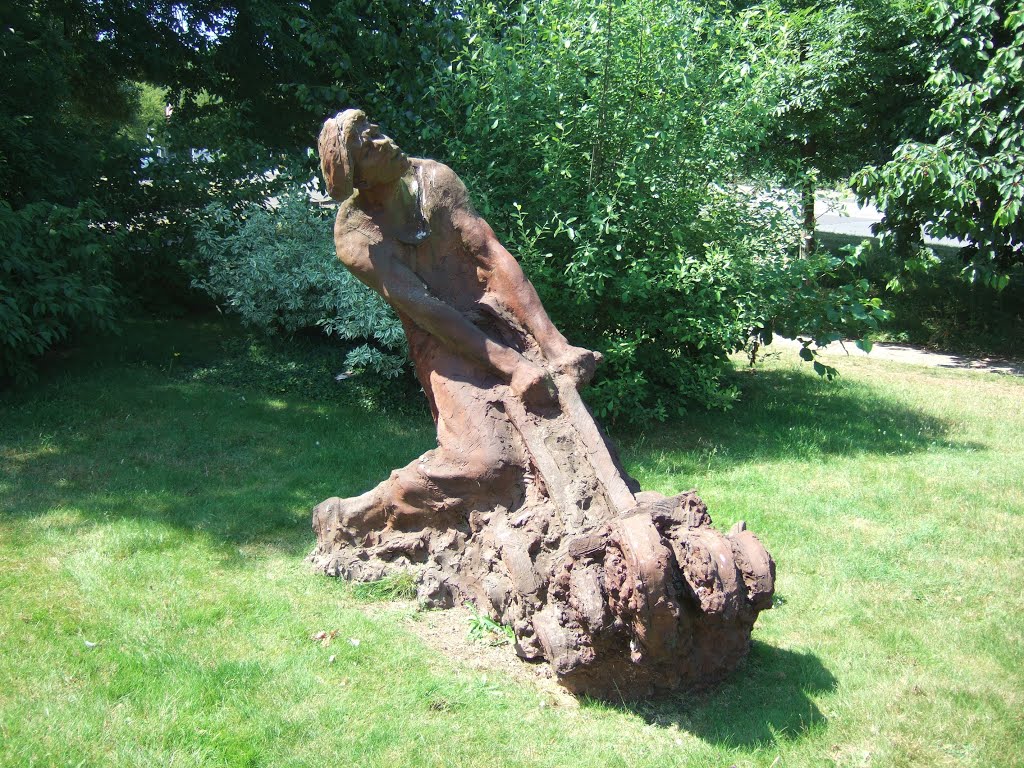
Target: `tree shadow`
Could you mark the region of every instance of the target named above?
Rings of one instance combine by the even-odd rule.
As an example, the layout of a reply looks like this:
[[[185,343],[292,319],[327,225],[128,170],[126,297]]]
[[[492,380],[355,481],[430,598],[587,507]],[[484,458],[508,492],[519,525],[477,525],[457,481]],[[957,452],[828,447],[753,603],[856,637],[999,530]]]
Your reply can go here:
[[[233,560],[240,546],[258,544],[301,555],[313,545],[309,514],[313,505],[330,495],[354,495],[367,490],[434,444],[433,427],[426,404],[411,381],[380,380],[369,376],[338,382],[334,377],[344,362],[344,347],[328,340],[300,337],[282,340],[249,333],[237,324],[204,312],[184,319],[141,318],[125,323],[122,335],[97,337],[61,348],[42,363],[36,386],[0,391],[0,518],[12,520],[72,509],[67,535],[98,522],[145,519],[221,544],[226,559]]]
[[[405,398],[416,403],[396,408],[368,400],[359,382],[337,386],[327,363],[318,368],[327,396],[312,396],[300,387],[278,386],[283,373],[245,386],[265,364],[291,371],[282,357],[252,357],[247,348],[232,358],[234,367],[218,361],[223,349],[212,336],[224,330],[215,324],[180,324],[142,325],[119,345],[105,341],[79,352],[79,364],[43,380],[33,391],[0,396],[5,428],[0,433],[0,499],[5,517],[26,517],[69,507],[88,520],[148,519],[224,542],[226,552],[243,544],[260,543],[299,554],[312,545],[308,510],[325,497],[361,494],[434,445],[434,429],[420,392],[405,392]],[[862,453],[905,454],[940,444],[957,449],[974,447],[953,437],[948,423],[888,399],[869,384],[842,381],[829,384],[796,371],[766,371],[749,378],[743,403],[728,413],[696,413],[684,423],[651,426],[644,438],[624,438],[623,458],[633,470],[691,475],[709,461],[721,466],[778,459]],[[307,368],[292,374],[304,380]]]
[[[760,746],[797,738],[811,730],[826,725],[827,719],[814,702],[815,697],[835,690],[839,682],[814,654],[777,648],[754,640],[748,656],[736,671],[725,681],[709,691],[676,693],[664,698],[612,706],[617,709],[638,715],[648,723],[664,727],[675,726],[709,742],[731,748]]]
[[[95,524],[144,519],[205,538],[223,551],[225,562],[236,561],[239,547],[262,544],[300,557],[314,544],[309,517],[312,506],[330,495],[353,496],[386,479],[391,469],[407,463],[434,444],[432,422],[425,411],[412,419],[366,410],[359,402],[317,403],[284,393],[268,396],[257,391],[226,389],[212,384],[177,382],[151,370],[119,377],[125,387],[113,394],[102,379],[56,393],[40,392],[40,399],[21,398],[21,413],[13,415],[0,436],[0,514],[12,521],[67,509],[75,513],[63,523],[59,515],[50,528],[66,527],[69,538]]]
[[[827,382],[797,370],[767,370],[744,376],[743,401],[728,412],[699,411],[687,416],[682,422],[653,425],[640,436],[622,436],[624,459],[639,471],[675,471],[688,474],[711,465],[718,468],[783,459],[813,459],[827,456],[878,455],[906,455],[938,446],[963,450],[977,449],[980,445],[957,438],[951,423],[893,400],[868,383],[846,380]]]

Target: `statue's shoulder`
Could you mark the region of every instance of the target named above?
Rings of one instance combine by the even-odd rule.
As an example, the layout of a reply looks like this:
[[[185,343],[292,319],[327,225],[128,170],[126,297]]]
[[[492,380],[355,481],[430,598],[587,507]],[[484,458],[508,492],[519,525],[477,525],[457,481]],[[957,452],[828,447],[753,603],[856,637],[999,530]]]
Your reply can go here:
[[[438,184],[453,183],[461,184],[462,182],[454,171],[447,165],[439,161],[427,158],[411,158],[414,167],[422,177],[427,178]]]
[[[382,238],[379,229],[373,224],[365,213],[353,204],[353,197],[340,204],[334,226],[334,240],[340,256],[343,248],[363,248],[380,242]]]
[[[417,173],[423,184],[424,206],[426,212],[440,208],[451,210],[460,209],[471,206],[466,186],[456,173],[448,166],[436,160],[415,158],[414,163],[417,169]]]

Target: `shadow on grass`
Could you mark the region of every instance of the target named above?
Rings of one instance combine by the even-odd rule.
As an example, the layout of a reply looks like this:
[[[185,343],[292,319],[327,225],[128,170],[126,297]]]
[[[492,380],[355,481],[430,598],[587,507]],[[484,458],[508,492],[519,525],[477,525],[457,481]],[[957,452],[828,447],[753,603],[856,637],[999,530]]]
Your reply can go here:
[[[359,402],[312,402],[280,393],[270,395],[203,384],[168,381],[160,371],[120,371],[82,384],[41,402],[25,401],[0,435],[0,509],[9,521],[65,510],[74,513],[66,535],[74,537],[76,528],[127,520],[145,520],[205,537],[222,546],[228,564],[240,545],[263,545],[301,556],[314,544],[308,516],[313,505],[330,495],[358,495],[387,477],[392,467],[406,464],[434,444],[433,427],[426,412],[412,419],[364,409]],[[48,528],[62,526],[59,517]]]
[[[0,392],[0,512],[9,520],[66,509],[86,524],[133,519],[152,521],[222,543],[228,560],[241,544],[259,544],[303,554],[313,543],[308,511],[326,496],[360,494],[435,444],[428,410],[413,378],[379,381],[368,375],[337,383],[335,375],[343,365],[345,348],[332,341],[301,336],[283,340],[245,333],[237,323],[206,315],[170,320],[139,319],[126,323],[121,337],[101,337],[56,352],[42,365],[40,381],[34,387]]]
[[[905,455],[937,446],[964,450],[980,447],[956,438],[949,423],[890,398],[869,383],[842,379],[830,383],[796,370],[760,370],[752,374],[741,374],[744,398],[731,412],[693,412],[680,424],[654,425],[638,438],[623,438],[625,460],[638,471],[677,471],[688,474],[702,467],[726,468],[745,463],[867,454]]]
[[[663,699],[616,706],[615,708],[636,714],[649,723],[664,727],[674,725],[708,742],[729,747],[752,747],[798,738],[810,730],[826,725],[827,719],[814,702],[814,697],[835,690],[838,681],[813,654],[776,648],[754,640],[748,657],[724,683],[707,692],[677,694]]]
[[[59,508],[73,509],[88,520],[148,519],[223,541],[227,545],[260,543],[299,552],[312,545],[308,510],[326,496],[360,494],[434,445],[434,431],[419,392],[396,390],[390,396],[404,398],[398,408],[373,400],[360,382],[335,383],[329,371],[338,351],[308,350],[306,345],[263,347],[233,328],[204,323],[138,324],[119,346],[107,340],[75,353],[78,363],[45,378],[33,391],[1,396],[4,426],[0,434],[0,509],[13,517],[45,514]],[[705,463],[729,464],[855,453],[906,454],[939,443],[955,448],[970,446],[952,441],[948,424],[889,399],[871,385],[846,380],[830,384],[796,371],[762,371],[747,377],[744,401],[729,413],[696,413],[683,424],[654,425],[643,439],[625,439],[624,458],[634,471],[689,474]],[[315,373],[322,393],[311,394],[299,385]]]

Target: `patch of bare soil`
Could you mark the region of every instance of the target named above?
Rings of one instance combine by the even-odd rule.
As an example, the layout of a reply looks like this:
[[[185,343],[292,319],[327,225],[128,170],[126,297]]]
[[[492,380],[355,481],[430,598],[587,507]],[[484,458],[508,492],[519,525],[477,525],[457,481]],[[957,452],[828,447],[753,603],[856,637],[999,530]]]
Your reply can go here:
[[[474,614],[460,605],[447,610],[420,610],[415,601],[400,601],[389,604],[390,611],[401,616],[403,626],[418,637],[426,646],[459,668],[486,676],[503,677],[536,692],[541,707],[579,707],[578,699],[557,683],[553,670],[546,662],[530,662],[520,658],[508,640],[491,632],[480,639],[469,636]],[[377,607],[368,610],[378,613]]]

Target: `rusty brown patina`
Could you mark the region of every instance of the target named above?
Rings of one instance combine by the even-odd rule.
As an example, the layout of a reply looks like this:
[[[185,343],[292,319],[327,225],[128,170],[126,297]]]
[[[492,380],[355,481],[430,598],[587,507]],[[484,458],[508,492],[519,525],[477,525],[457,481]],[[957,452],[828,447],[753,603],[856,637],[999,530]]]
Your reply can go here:
[[[467,189],[452,169],[434,160],[407,157],[361,110],[347,110],[325,121],[318,147],[328,192],[340,202],[334,233],[337,256],[355,276],[381,295],[401,318],[414,364],[436,422],[438,445],[359,497],[326,499],[312,511],[317,543],[310,559],[326,574],[367,581],[405,570],[415,574],[421,600],[436,607],[468,601],[515,631],[517,653],[526,659],[546,659],[569,690],[601,697],[636,698],[662,690],[711,684],[730,672],[746,654],[758,611],[771,607],[775,565],[757,538],[739,523],[726,535],[713,528],[705,505],[692,491],[671,497],[639,490],[579,395],[600,362],[600,354],[570,344],[552,323],[528,278],[470,203]]]

